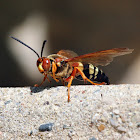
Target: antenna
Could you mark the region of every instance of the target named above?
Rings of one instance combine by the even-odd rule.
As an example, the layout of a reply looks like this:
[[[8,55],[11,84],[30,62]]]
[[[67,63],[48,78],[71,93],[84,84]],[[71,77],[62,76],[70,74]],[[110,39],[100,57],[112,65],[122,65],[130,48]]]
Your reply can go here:
[[[38,57],[39,58],[40,57],[38,53],[33,49],[29,46],[24,43],[18,39],[14,37],[10,36],[11,38],[17,41],[25,46],[34,52]],[[42,50],[41,53],[43,50],[44,46],[42,46]],[[45,41],[43,43],[45,46]]]
[[[45,44],[47,41],[48,40],[44,40],[41,51],[41,56],[42,58],[43,51]]]

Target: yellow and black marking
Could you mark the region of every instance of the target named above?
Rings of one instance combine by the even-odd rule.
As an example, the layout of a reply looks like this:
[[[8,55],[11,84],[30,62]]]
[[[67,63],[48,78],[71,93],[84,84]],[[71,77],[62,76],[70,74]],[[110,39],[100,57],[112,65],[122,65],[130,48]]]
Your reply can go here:
[[[64,78],[68,78],[71,74],[73,69],[68,63],[65,63],[65,61],[60,61],[62,62],[57,62],[56,64],[57,68],[57,72],[56,70],[55,75],[58,77]]]
[[[91,80],[91,81],[104,82],[109,85],[110,83],[108,78],[102,70],[101,71],[98,67],[91,65],[93,64],[83,64],[83,72],[87,78]],[[83,80],[82,76],[80,75],[79,75],[75,77],[79,80]]]

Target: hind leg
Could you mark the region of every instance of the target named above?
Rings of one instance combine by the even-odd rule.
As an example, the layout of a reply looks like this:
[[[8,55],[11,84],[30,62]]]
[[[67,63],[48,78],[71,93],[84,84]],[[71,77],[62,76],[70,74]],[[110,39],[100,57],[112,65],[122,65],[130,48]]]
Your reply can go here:
[[[70,88],[73,80],[77,72],[78,73],[79,72],[82,77],[84,81],[87,81],[94,85],[102,85],[106,83],[104,82],[103,82],[99,84],[93,82],[85,76],[85,74],[81,71],[82,70],[77,67],[74,67],[73,71],[72,72],[71,76],[67,77],[69,78],[64,79],[65,82],[68,82],[68,103],[70,100]]]

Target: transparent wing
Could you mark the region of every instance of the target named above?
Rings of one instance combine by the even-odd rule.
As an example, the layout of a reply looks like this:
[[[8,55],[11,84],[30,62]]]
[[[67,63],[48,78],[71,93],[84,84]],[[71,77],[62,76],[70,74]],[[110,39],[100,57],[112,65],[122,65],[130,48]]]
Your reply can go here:
[[[70,50],[61,50],[56,54],[64,56],[68,58],[71,58],[79,56],[74,52]]]
[[[93,64],[95,66],[101,65],[104,66],[108,65],[109,63],[113,61],[113,58],[119,56],[132,53],[133,49],[125,48],[116,48],[108,50],[107,50],[96,52],[83,55],[71,58],[66,59],[65,61],[68,62],[76,62],[89,63]]]

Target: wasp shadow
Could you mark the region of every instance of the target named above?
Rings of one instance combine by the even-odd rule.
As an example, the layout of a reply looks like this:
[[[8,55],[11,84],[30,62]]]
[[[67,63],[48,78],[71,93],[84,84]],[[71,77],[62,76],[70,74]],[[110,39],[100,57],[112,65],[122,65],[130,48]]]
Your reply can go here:
[[[36,93],[38,93],[44,90],[44,89],[48,89],[47,90],[51,88],[52,87],[45,87],[41,86],[43,87],[30,87],[31,93],[31,94]]]

